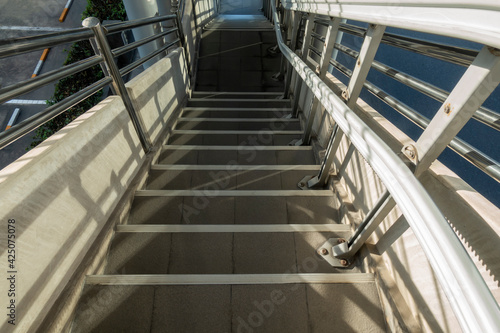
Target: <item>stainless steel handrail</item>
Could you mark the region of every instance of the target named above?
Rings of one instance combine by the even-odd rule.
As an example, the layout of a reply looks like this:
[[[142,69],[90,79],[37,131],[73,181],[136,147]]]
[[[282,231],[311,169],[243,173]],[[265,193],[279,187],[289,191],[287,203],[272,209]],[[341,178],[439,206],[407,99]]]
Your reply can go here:
[[[401,71],[399,71],[385,64],[375,61],[371,64],[373,68],[405,85],[414,89],[440,102],[444,102],[449,96],[449,92],[446,91],[426,82]],[[483,123],[496,130],[500,131],[500,114],[492,110],[482,106],[476,112],[473,116],[474,119]],[[350,56],[350,57],[357,58],[360,53],[342,44],[335,43],[334,48]],[[324,42],[324,37],[317,33],[313,32],[312,37]]]
[[[115,70],[112,76],[99,81],[24,121],[11,128],[7,131],[0,134],[0,149],[18,139],[73,106],[94,94],[107,85],[112,83],[121,87],[121,97],[123,98],[145,150],[149,149],[149,140],[143,130],[141,120],[136,116],[120,78],[141,65],[159,55],[174,45],[180,42],[180,37],[148,55],[119,70]],[[104,35],[116,33],[146,25],[158,23],[167,20],[177,21],[179,17],[175,14],[149,18],[101,26],[102,32],[91,27],[87,27],[35,36],[11,39],[0,42],[0,58],[20,54],[58,45],[98,37],[104,48],[109,49]],[[179,26],[162,32],[108,52],[106,52],[107,59],[100,55],[93,56],[83,60],[43,74],[35,78],[23,81],[0,89],[0,104],[21,95],[37,89],[45,85],[85,70],[108,60],[106,67],[110,68],[115,66],[114,62],[108,63],[114,58],[136,49],[140,46],[176,32],[179,34]],[[92,19],[92,23],[96,23],[97,19]],[[97,32],[101,36],[96,36]]]
[[[449,147],[462,157],[489,176],[500,183],[500,163],[471,145],[457,137],[450,142]],[[441,102],[445,101],[450,93],[407,74],[396,70],[375,60],[372,64],[373,68],[408,86]],[[367,80],[363,86],[371,93],[424,130],[431,121],[427,118],[395,97],[388,94],[382,89]],[[482,107],[473,115],[473,118],[497,130],[500,130],[500,115],[493,111]],[[346,76],[351,77],[352,71],[339,63],[338,61],[331,59],[329,63]],[[335,48],[348,55],[354,58],[358,57],[359,53],[343,45],[335,44]],[[309,49],[319,57],[321,57],[321,52],[311,45]],[[314,32],[313,37],[324,42],[324,37]]]
[[[278,44],[283,55],[332,117],[358,151],[363,156],[380,178],[401,210],[423,249],[464,331],[482,331],[487,332],[500,331],[500,309],[492,294],[472,260],[458,238],[421,184],[398,156],[337,96],[330,89],[297,55],[286,46],[282,37],[274,0],[270,0]]]
[[[65,111],[71,107],[77,104],[96,93],[112,82],[111,78],[107,77],[83,89],[60,102],[54,105],[53,105],[29,118],[12,127],[8,130],[0,133],[0,149],[12,142],[27,134]]]
[[[0,104],[1,104],[23,94],[28,93],[54,81],[56,81],[84,70],[90,68],[103,62],[103,58],[100,56],[94,56],[66,66],[62,68],[56,69],[33,78],[28,79],[1,89],[0,90]]]

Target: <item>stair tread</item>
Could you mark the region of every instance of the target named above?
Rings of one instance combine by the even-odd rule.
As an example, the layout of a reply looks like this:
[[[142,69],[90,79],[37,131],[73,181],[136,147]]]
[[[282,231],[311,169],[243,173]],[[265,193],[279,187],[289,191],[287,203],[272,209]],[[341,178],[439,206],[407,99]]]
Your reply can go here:
[[[169,144],[181,145],[185,144],[192,145],[220,145],[224,146],[231,145],[248,145],[273,146],[288,145],[291,141],[302,138],[302,133],[299,134],[290,132],[267,134],[257,131],[252,131],[249,135],[249,133],[236,132],[233,134],[212,133],[208,134],[191,133],[191,134],[172,133],[167,142]],[[258,143],[253,143],[256,139]]]
[[[175,164],[222,165],[228,165],[228,170],[233,165],[278,165],[309,164],[316,164],[314,154],[312,150],[259,150],[257,147],[252,150],[232,150],[224,149],[218,150],[214,148],[208,150],[203,149],[181,150],[163,150],[158,160],[158,164]]]
[[[174,332],[253,332],[256,328],[265,332],[292,332],[303,333],[310,332],[310,327],[319,332],[328,332],[332,330],[355,332],[385,332],[384,316],[381,309],[375,284],[371,283],[341,284],[264,284],[233,285],[235,284],[208,285],[85,285],[82,300],[76,312],[73,332],[165,332],[166,330]]]
[[[178,232],[174,233],[162,232],[117,232],[110,247],[105,274],[272,274],[305,272],[316,273],[332,273],[345,271],[345,268],[334,268],[316,252],[328,238],[346,238],[350,237],[350,231],[328,232],[303,232],[220,232],[216,233],[198,232]],[[358,268],[354,267],[348,272],[359,272]]]
[[[129,218],[129,224],[201,224],[206,225],[217,224],[310,224],[312,220],[316,224],[329,224],[339,222],[338,201],[335,196],[291,197],[220,197],[194,196],[178,197],[170,196],[142,197],[138,196],[134,198]]]
[[[290,170],[286,171],[276,170],[235,170],[226,165],[219,169],[210,171],[204,170],[163,170],[151,169],[146,186],[146,190],[202,190],[206,189],[211,190],[215,189],[228,190],[297,190],[299,181],[308,176],[312,176],[318,172],[317,170]]]

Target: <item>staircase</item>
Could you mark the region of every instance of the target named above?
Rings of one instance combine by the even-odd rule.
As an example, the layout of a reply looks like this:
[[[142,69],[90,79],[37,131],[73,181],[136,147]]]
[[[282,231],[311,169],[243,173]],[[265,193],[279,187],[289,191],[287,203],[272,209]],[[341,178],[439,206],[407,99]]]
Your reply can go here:
[[[208,47],[203,38],[200,60],[209,54],[218,59],[205,62],[219,65],[207,70],[200,66],[198,91],[194,91],[167,139],[157,160],[152,166],[145,189],[137,191],[127,224],[117,226],[103,275],[88,277],[71,327],[72,332],[267,332],[386,332],[385,321],[373,275],[361,272],[354,262],[349,268],[333,268],[316,252],[328,238],[348,238],[351,232],[350,225],[339,224],[338,203],[331,188],[303,191],[296,186],[304,176],[316,174],[320,167],[311,146],[288,146],[289,141],[301,138],[302,130],[299,120],[284,118],[290,111],[290,101],[282,98],[276,86],[268,82],[268,68],[256,67],[251,76],[255,78],[260,72],[260,86],[248,85],[241,66],[232,72],[241,79],[233,84],[229,92],[215,91],[222,86],[220,78],[229,77],[215,46]],[[256,43],[247,33],[255,36],[255,31],[238,30],[240,40]],[[202,71],[217,73],[217,83],[209,85],[209,74]],[[213,31],[205,36],[215,36]]]

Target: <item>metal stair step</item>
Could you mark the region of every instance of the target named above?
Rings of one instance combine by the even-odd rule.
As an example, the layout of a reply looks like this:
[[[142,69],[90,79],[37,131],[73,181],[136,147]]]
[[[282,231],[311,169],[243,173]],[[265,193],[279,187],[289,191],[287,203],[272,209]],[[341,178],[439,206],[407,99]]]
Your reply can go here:
[[[250,108],[246,107],[240,108],[216,107],[185,107],[180,115],[185,118],[188,117],[217,118],[280,118],[291,113],[292,109],[287,107],[265,108]]]
[[[167,144],[172,145],[210,145],[233,146],[279,146],[288,145],[291,141],[303,138],[301,132],[293,131],[288,131],[274,132],[273,134],[257,131],[234,131],[230,132],[214,131],[190,131],[181,132],[177,131],[173,131],[167,140]]]
[[[246,108],[255,107],[253,108],[264,107],[268,108],[271,107],[290,107],[290,99],[252,99],[254,98],[243,99],[214,98],[207,99],[203,98],[190,98],[187,103],[187,107],[239,107]]]
[[[175,128],[177,130],[267,130],[271,129],[288,130],[300,130],[301,126],[298,119],[266,118],[197,118],[187,117],[178,119]]]
[[[318,170],[290,170],[286,171],[274,170],[233,170],[227,166],[216,170],[151,170],[148,179],[146,187],[147,190],[186,190],[195,189],[202,190],[211,189],[215,187],[226,190],[297,190],[299,181],[305,177],[317,174]]]
[[[261,331],[266,332],[291,332],[304,333],[313,330],[319,332],[339,331],[352,332],[386,332],[385,322],[373,275],[352,273],[347,274],[237,275],[197,275],[117,276],[89,276],[76,312],[72,332],[207,332],[213,333],[226,332],[239,332],[244,333]]]
[[[193,191],[167,191],[179,194],[188,194],[192,196],[138,196],[134,198],[129,217],[128,224],[190,224],[194,225],[245,224],[330,224],[339,222],[339,206],[337,198],[333,195],[327,196],[276,196],[272,197],[266,196],[262,197],[254,196],[217,196],[222,192],[214,188],[209,191],[197,191],[198,196],[193,196]],[[255,191],[251,193],[274,192],[284,192],[282,191]],[[230,191],[234,193],[250,193],[247,191]],[[293,190],[294,194],[301,194]]]
[[[195,149],[188,150],[166,149],[163,150],[158,160],[158,164],[184,164],[215,165],[232,165],[273,165],[314,164],[316,163],[313,150],[262,150],[255,147],[252,149],[216,150],[212,145],[211,149],[204,149],[200,146]]]
[[[208,232],[202,231],[181,229],[176,232],[168,232],[158,229],[154,232],[146,231],[132,231],[122,232],[123,228],[117,230],[109,250],[105,274],[271,274],[308,272],[309,273],[326,273],[343,272],[347,268],[334,268],[316,252],[328,238],[349,238],[351,232],[344,227],[338,229],[344,231],[295,231],[293,226],[277,229],[267,228],[268,232],[258,230],[266,226],[254,225],[244,227],[231,225],[218,227],[223,232]],[[357,267],[348,269],[349,272],[359,272]],[[142,226],[132,226],[136,229]]]
[[[201,98],[206,99],[247,99],[279,99],[284,94],[281,92],[232,92],[198,91],[193,91],[191,97],[199,99]]]

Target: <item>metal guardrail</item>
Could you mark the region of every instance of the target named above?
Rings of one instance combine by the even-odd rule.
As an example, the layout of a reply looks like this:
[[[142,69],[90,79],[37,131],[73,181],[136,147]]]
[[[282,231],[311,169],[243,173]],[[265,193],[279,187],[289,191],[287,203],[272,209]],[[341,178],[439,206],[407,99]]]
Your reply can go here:
[[[423,249],[443,290],[447,296],[461,326],[467,332],[493,332],[500,331],[500,308],[477,268],[455,233],[413,173],[405,164],[346,104],[341,98],[334,94],[331,90],[303,60],[287,47],[283,40],[279,17],[276,11],[275,0],[267,0],[263,6],[269,8],[272,15],[268,16],[274,24],[280,50],[298,76],[302,79],[328,113],[358,151],[371,166],[385,186],[389,194],[398,205]],[[300,11],[307,7],[298,2],[287,1],[287,9]],[[380,201],[393,200],[388,197]]]
[[[90,18],[86,20],[86,27],[30,37],[16,38],[0,41],[0,58],[18,55],[63,44],[90,39],[95,41],[98,46],[98,54],[83,60],[43,74],[38,76],[0,89],[0,104],[49,84],[100,64],[105,66],[105,73],[110,73],[106,77],[50,107],[12,127],[7,131],[0,133],[0,149],[6,146],[91,96],[110,84],[122,99],[130,116],[145,151],[149,151],[151,143],[145,132],[142,122],[132,104],[129,97],[122,77],[129,73],[146,62],[160,55],[173,46],[177,44],[183,45],[184,38],[180,26],[179,16],[175,13],[178,8],[174,8],[174,13],[170,15],[148,18],[102,26],[96,18]],[[175,21],[175,27],[116,49],[112,51],[105,36],[143,26],[159,23],[166,21]],[[177,39],[164,45],[148,55],[119,70],[114,59],[119,56],[135,50],[141,46],[157,40],[173,33],[177,33]]]
[[[450,143],[449,147],[462,157],[489,176],[500,183],[500,163],[490,157],[466,142],[456,136]],[[430,120],[403,102],[387,93],[382,89],[367,80],[363,85],[368,91],[421,128],[424,129],[429,125]],[[374,60],[372,67],[402,83],[418,91],[418,87],[424,87],[421,89],[429,89],[428,94],[443,94],[439,97],[435,96],[436,101],[444,102],[449,94],[440,89],[418,79],[412,77],[405,73],[400,72]],[[336,60],[330,59],[330,64],[349,79],[352,75],[352,71],[344,66]],[[335,44],[335,48],[352,57],[357,58],[359,53],[343,45]],[[496,118],[497,114],[491,110],[491,115],[486,124],[495,129],[500,130],[500,115],[498,121],[490,121]],[[320,58],[323,53],[311,45],[310,50]],[[481,120],[476,118],[480,110],[472,117],[479,121]],[[489,113],[489,109],[483,108],[484,113]]]

